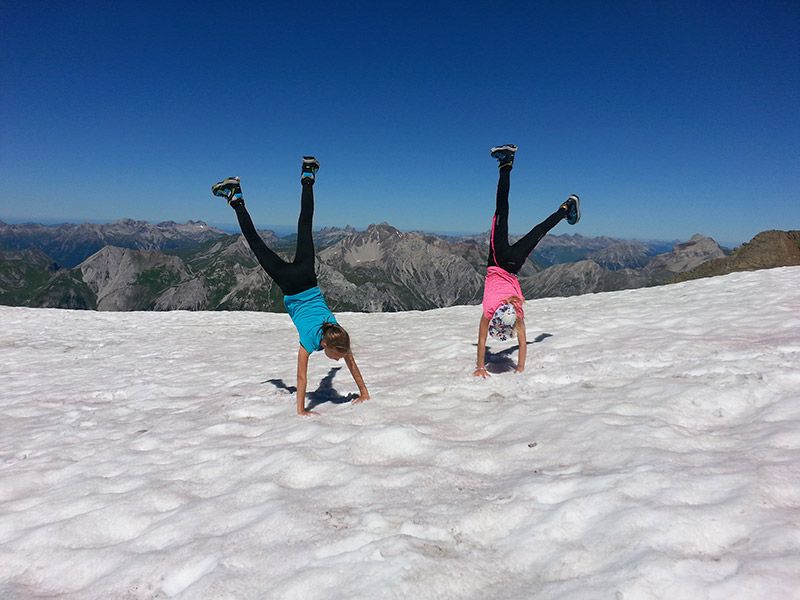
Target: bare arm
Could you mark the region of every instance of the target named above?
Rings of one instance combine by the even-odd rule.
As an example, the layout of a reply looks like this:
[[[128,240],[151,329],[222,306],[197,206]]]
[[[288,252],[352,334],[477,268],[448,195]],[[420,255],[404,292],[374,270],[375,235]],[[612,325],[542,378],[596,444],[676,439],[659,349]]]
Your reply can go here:
[[[359,389],[359,396],[352,401],[355,403],[359,403],[370,399],[369,393],[363,379],[362,375],[353,355],[351,351],[347,353],[344,358],[347,366],[355,382]]]
[[[304,347],[300,346],[298,351],[297,372],[297,388],[296,392],[297,404],[297,414],[306,416],[318,413],[305,410],[305,397],[307,385],[307,378],[308,362],[310,354]]]
[[[517,373],[523,372],[525,367],[527,350],[526,331],[524,319],[518,317],[516,324],[517,338],[519,343],[518,358],[518,364],[516,370]]]
[[[479,329],[477,349],[477,357],[476,368],[472,375],[484,378],[489,377],[489,374],[485,367],[485,352],[488,333],[489,320],[482,313],[479,325]]]

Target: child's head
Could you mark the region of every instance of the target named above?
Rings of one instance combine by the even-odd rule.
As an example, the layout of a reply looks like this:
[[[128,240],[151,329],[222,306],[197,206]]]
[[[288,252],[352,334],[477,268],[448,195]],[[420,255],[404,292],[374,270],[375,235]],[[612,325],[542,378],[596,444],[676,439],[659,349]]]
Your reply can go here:
[[[514,338],[516,334],[517,311],[515,309],[514,302],[507,302],[500,305],[495,311],[489,323],[488,333],[494,338],[503,341]]]
[[[337,324],[331,323],[324,323],[322,327],[322,334],[321,345],[327,357],[337,361],[342,358],[350,352],[350,339],[348,334],[344,328]]]

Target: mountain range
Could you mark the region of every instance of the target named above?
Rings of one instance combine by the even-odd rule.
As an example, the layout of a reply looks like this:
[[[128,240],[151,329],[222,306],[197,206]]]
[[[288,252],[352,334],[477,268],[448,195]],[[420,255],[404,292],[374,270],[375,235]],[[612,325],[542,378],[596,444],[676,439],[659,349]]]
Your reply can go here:
[[[0,303],[12,305],[107,310],[241,310],[284,311],[281,292],[259,266],[243,238],[196,221],[151,223],[126,219],[105,225],[9,225],[0,221]],[[326,228],[315,232],[318,280],[332,309],[373,312],[427,309],[480,302],[489,234],[459,237],[400,231],[384,222],[360,231],[351,228]],[[797,232],[766,232],[731,254],[710,238],[698,234],[684,243],[646,242],[575,235],[547,235],[518,275],[526,298],[561,296],[635,288],[735,270],[800,263]],[[294,255],[295,235],[279,237],[272,231],[261,231],[265,242],[288,260]]]

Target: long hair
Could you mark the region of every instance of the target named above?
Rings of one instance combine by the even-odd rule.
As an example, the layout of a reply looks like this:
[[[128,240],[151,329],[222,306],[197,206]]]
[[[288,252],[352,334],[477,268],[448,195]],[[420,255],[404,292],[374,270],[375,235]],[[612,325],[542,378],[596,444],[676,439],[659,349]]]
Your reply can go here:
[[[322,326],[322,339],[325,343],[327,347],[335,350],[343,354],[350,353],[350,340],[349,335],[344,328],[337,324],[325,322]]]

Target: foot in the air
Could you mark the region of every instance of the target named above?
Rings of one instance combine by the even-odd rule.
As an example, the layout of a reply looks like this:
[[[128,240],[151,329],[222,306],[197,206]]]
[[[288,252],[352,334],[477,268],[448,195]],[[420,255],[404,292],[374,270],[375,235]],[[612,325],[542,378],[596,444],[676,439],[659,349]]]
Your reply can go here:
[[[560,207],[566,210],[566,218],[569,224],[574,225],[580,220],[580,200],[578,196],[572,193],[568,198]]]
[[[512,168],[516,150],[517,146],[512,144],[508,144],[506,145],[499,146],[491,148],[491,156],[498,160],[499,166],[501,169],[505,167]]]
[[[304,184],[313,184],[315,181],[315,175],[319,169],[320,165],[316,158],[312,156],[304,156],[303,158],[301,172],[301,182]]]
[[[239,177],[229,177],[212,185],[212,194],[226,199],[229,205],[234,206],[243,203],[243,197]]]

